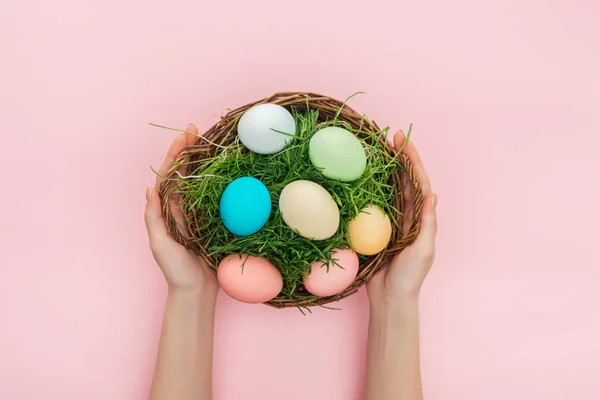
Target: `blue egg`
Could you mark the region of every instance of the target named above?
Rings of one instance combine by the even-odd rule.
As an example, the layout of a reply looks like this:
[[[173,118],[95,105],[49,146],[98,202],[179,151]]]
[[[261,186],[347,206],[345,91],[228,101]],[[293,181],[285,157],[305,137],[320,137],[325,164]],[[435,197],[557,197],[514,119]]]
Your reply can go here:
[[[248,236],[257,232],[265,225],[269,218],[271,211],[271,198],[267,188],[261,181],[252,177],[243,177],[235,180],[227,186],[220,200],[220,216],[226,228],[232,233],[239,236]]]

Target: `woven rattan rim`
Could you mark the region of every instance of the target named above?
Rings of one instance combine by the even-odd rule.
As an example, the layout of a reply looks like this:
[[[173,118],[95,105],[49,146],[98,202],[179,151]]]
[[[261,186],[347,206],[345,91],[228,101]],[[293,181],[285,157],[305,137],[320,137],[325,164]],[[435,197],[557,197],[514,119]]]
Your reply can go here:
[[[393,224],[392,238],[387,249],[376,255],[370,257],[360,265],[359,272],[353,284],[338,295],[313,299],[300,299],[292,300],[286,297],[278,297],[265,304],[278,308],[295,307],[306,307],[324,305],[344,298],[353,294],[378,272],[389,265],[394,256],[413,243],[419,232],[423,200],[421,188],[415,172],[408,158],[404,154],[399,157],[406,171],[392,176],[398,192],[395,207],[402,212],[404,208],[404,201],[401,192],[406,184],[412,185],[413,197],[413,206],[412,221],[408,230],[405,234]],[[295,107],[299,109],[314,108],[319,109],[319,121],[336,117],[356,128],[375,133],[381,130],[374,121],[370,121],[343,102],[330,97],[313,93],[297,92],[282,92],[238,108],[229,112],[203,135],[207,139],[220,145],[229,145],[238,133],[233,129],[239,117],[250,108],[258,104],[271,103],[287,107]],[[200,256],[216,271],[216,261],[208,256],[201,239],[194,230],[190,228],[190,237],[179,230],[168,199],[177,187],[177,171],[182,164],[192,165],[199,160],[214,156],[219,148],[199,138],[196,145],[186,147],[180,154],[162,184],[159,191],[166,223],[169,231],[176,241]],[[198,216],[193,213],[189,213],[184,216],[192,227]],[[394,217],[398,220],[398,226],[403,227],[403,216],[399,214]],[[386,146],[391,155],[395,153],[392,147],[386,140]]]

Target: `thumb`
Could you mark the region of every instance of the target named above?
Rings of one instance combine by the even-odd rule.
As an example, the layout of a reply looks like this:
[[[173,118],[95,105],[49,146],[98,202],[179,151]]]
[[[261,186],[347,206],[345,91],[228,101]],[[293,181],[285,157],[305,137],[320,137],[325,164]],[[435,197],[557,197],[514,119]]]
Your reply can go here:
[[[424,200],[423,211],[421,219],[421,228],[416,243],[420,243],[432,247],[435,245],[435,239],[437,232],[437,215],[436,210],[438,199],[436,194],[431,194]]]
[[[157,191],[152,186],[146,189],[146,205],[144,217],[148,233],[150,239],[167,235],[167,231],[164,219],[162,215],[161,204]]]

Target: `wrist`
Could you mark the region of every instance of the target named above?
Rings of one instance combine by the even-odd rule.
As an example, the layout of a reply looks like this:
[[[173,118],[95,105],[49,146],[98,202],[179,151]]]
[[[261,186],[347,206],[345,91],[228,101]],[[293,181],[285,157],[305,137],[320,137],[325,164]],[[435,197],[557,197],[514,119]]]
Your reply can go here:
[[[370,302],[371,319],[391,321],[409,315],[413,315],[418,312],[419,307],[418,296],[410,296],[394,296],[378,302]]]
[[[200,307],[201,306],[215,307],[217,291],[206,288],[191,288],[169,285],[168,288],[168,298]]]

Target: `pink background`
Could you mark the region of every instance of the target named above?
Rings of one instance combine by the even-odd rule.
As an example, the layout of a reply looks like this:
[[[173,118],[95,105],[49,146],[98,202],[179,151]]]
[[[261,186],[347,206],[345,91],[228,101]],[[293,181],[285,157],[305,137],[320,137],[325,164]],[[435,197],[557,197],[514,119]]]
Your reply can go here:
[[[415,122],[414,136],[440,198],[438,260],[422,293],[422,349],[425,392],[429,400],[600,399],[600,289],[598,248],[600,217],[599,116],[600,29],[596,18],[600,10],[596,1],[529,0],[481,1],[237,1],[36,1],[2,0],[0,7],[0,170],[2,174],[0,209],[0,399],[132,400],[146,398],[152,373],[165,296],[165,283],[149,252],[142,219],[144,188],[154,180],[149,166],[157,166],[174,134],[146,125],[150,121],[183,128],[189,121],[206,130],[227,107],[234,107],[281,90],[310,90],[342,98],[356,91],[368,92],[350,103],[380,123],[400,130]],[[220,400],[287,399],[359,400],[363,384],[368,308],[364,291],[342,303],[343,313],[318,310],[306,318],[294,310],[278,311],[262,306],[245,306],[220,295],[217,312],[215,360],[215,398]]]

